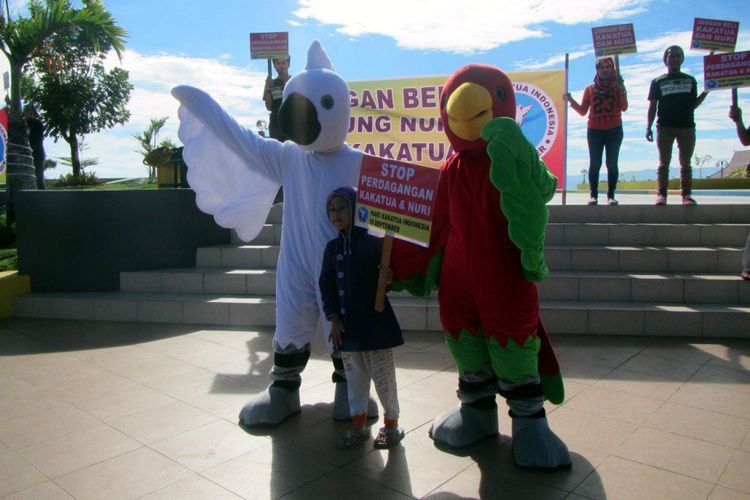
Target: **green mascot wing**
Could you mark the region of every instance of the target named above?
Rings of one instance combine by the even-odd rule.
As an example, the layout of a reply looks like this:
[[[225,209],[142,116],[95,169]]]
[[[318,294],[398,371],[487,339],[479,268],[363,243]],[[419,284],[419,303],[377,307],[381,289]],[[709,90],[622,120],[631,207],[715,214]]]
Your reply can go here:
[[[521,252],[521,263],[524,276],[531,281],[541,281],[549,272],[544,260],[544,237],[549,215],[546,203],[554,197],[557,180],[540,158],[536,150],[528,141],[515,121],[506,117],[490,120],[482,130],[481,137],[488,142],[487,151],[491,161],[490,180],[501,193],[500,202],[502,211],[508,220],[508,229],[509,237]]]

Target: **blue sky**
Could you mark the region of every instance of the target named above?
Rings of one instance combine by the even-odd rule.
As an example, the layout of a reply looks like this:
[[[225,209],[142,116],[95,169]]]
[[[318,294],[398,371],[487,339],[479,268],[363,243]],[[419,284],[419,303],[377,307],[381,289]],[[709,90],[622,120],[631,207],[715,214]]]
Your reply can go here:
[[[170,117],[161,135],[176,140],[177,105],[168,92],[174,85],[187,84],[207,90],[241,123],[252,127],[258,119],[268,119],[261,97],[267,66],[266,60],[250,60],[248,39],[251,32],[289,31],[292,75],[303,68],[308,44],[320,39],[340,74],[347,80],[418,76],[446,75],[471,62],[492,64],[508,71],[563,68],[564,53],[570,53],[569,89],[578,100],[594,74],[591,27],[633,22],[639,51],[619,58],[631,105],[624,115],[625,137],[620,158],[620,171],[645,170],[656,166],[656,147],[644,140],[649,80],[664,72],[661,55],[669,44],[683,45],[687,56],[683,70],[694,75],[702,88],[702,51],[688,50],[694,17],[739,21],[740,33],[736,51],[750,50],[750,11],[745,0],[474,0],[467,2],[436,0],[389,0],[369,1],[345,0],[216,0],[207,3],[188,0],[108,0],[105,5],[129,34],[122,62],[111,56],[109,60],[129,70],[134,89],[129,107],[132,114],[129,124],[87,137],[83,157],[98,157],[100,164],[92,169],[101,177],[139,177],[147,174],[132,135],[146,129],[151,118]],[[710,165],[730,159],[733,151],[741,148],[727,114],[731,98],[728,90],[711,93],[696,113],[698,137],[696,155],[711,155]],[[568,134],[568,175],[577,174],[588,165],[585,119],[570,110]],[[69,156],[67,144],[46,139],[47,156]],[[740,103],[750,118],[750,88],[740,89]],[[25,2],[11,1],[11,12],[21,12]],[[68,172],[60,166],[46,175],[53,178]],[[0,57],[0,71],[7,69],[7,62]]]

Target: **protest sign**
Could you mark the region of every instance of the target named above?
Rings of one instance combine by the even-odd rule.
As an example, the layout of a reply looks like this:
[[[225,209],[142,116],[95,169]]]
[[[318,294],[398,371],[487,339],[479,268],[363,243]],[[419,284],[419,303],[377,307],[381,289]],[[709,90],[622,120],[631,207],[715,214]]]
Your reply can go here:
[[[705,90],[710,91],[731,88],[750,86],[750,51],[722,54],[708,55],[704,57],[704,78]]]
[[[358,187],[356,214],[354,218],[357,226],[376,229],[403,240],[427,247],[429,243],[433,212],[440,173],[439,169],[388,159],[365,155],[362,162]]]
[[[739,22],[716,20],[700,18],[695,18],[694,23],[691,42],[691,48],[727,52],[731,52],[735,50],[739,28]]]
[[[595,53],[597,57],[630,53],[637,53],[635,34],[633,24],[621,24],[619,25],[614,25],[592,28],[592,34]]]
[[[354,222],[357,226],[374,229],[385,232],[380,265],[381,270],[388,268],[389,264],[393,237],[426,247],[429,245],[433,213],[440,173],[438,169],[368,155],[364,155],[361,165]],[[384,309],[386,286],[381,280],[378,286],[374,308],[381,313]]]
[[[266,59],[283,58],[287,57],[289,52],[288,47],[288,32],[272,32],[268,33],[250,33],[250,43],[251,59]]]
[[[398,161],[438,167],[454,152],[445,134],[439,111],[440,94],[447,75],[383,80],[349,82],[352,113],[347,141],[354,147],[368,154]],[[560,181],[559,188],[563,187],[565,120],[564,112],[565,70],[550,70],[546,71],[507,72],[512,81],[516,99],[516,120],[526,137],[537,150],[541,158]]]

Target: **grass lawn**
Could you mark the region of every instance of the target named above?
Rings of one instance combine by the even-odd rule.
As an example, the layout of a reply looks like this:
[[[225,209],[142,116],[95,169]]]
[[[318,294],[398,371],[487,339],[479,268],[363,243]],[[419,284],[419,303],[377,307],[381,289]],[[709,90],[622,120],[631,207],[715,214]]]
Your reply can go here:
[[[16,248],[2,248],[0,251],[0,271],[4,271],[13,270],[17,269],[17,252]]]

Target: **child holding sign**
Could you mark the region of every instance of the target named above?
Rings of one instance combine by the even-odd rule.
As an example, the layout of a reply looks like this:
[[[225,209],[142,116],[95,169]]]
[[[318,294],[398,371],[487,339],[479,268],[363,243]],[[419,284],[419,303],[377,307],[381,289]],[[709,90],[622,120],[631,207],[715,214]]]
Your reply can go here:
[[[356,201],[356,191],[350,187],[337,188],[328,198],[326,208],[330,222],[339,233],[337,238],[329,241],[325,249],[319,283],[323,308],[327,319],[331,321],[329,340],[335,349],[340,350],[348,384],[348,396],[353,426],[335,442],[338,448],[350,448],[370,438],[370,431],[366,426],[370,381],[373,381],[384,412],[384,424],[374,441],[375,448],[389,448],[403,439],[404,431],[398,425],[399,409],[394,361],[391,348],[403,344],[402,332],[387,297],[384,310],[378,313],[373,307],[379,282],[390,283],[392,276],[390,269],[378,270],[381,259],[382,240],[368,234],[367,229],[353,226],[353,214]]]

